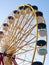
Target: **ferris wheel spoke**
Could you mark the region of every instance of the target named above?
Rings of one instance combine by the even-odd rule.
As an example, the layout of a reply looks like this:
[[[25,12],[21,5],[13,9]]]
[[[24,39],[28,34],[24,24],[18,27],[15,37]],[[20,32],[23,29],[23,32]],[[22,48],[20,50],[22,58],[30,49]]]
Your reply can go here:
[[[21,39],[20,45],[23,41],[26,41],[24,40],[28,37],[32,30],[30,28],[30,30],[26,32],[24,37],[21,37],[25,39]],[[36,25],[35,24],[35,26],[36,26]],[[33,28],[34,28],[34,27],[33,26]]]
[[[23,65],[30,64],[32,63],[28,61],[20,58],[16,59],[20,61],[18,64],[19,65]],[[25,62],[25,63],[24,64],[24,62]]]
[[[18,25],[19,20],[18,21],[15,26],[14,29],[16,29],[16,25],[20,26],[26,15],[25,16],[23,15],[23,18],[19,25]],[[19,19],[20,19],[20,18]]]
[[[21,50],[23,48],[29,45],[31,45],[31,43],[28,42],[28,44],[26,43],[23,46],[20,46],[20,47],[18,46],[18,48],[15,49],[18,49],[17,51]],[[32,44],[36,42],[32,42]],[[31,48],[33,48],[33,44]],[[19,49],[18,48],[19,48]]]
[[[19,26],[16,26],[19,24],[19,20],[21,16],[21,14],[18,20],[13,29],[12,33],[13,35],[13,32],[17,29],[19,29]],[[23,19],[23,18],[26,16],[23,15],[22,21]],[[20,23],[21,23],[21,22],[20,21]]]
[[[32,47],[31,45],[30,47],[31,43],[28,42],[28,45],[27,43],[22,46],[18,47],[20,46],[17,46],[16,51],[15,53],[24,48],[25,47],[27,47],[29,45],[29,47],[34,48],[33,43],[37,42],[35,41],[33,42],[32,43]]]
[[[18,57],[17,59],[16,57],[16,59],[27,62],[31,63],[31,61],[26,60]]]
[[[20,44],[26,39],[31,32],[33,30],[36,25],[34,25],[34,27],[33,27],[23,35],[24,36],[25,34],[25,37],[21,42]],[[14,44],[13,43],[11,47],[16,44],[15,43],[17,43],[18,41],[18,40],[22,40],[20,39],[24,37],[21,37],[21,38],[16,41]],[[27,33],[28,34],[26,34],[26,33]],[[10,48],[10,47],[9,46],[9,48]]]
[[[24,34],[24,35],[28,34],[30,30],[28,31]]]
[[[5,39],[5,37],[9,37],[8,38],[9,41],[7,42],[9,42],[13,35],[12,34],[13,29],[14,31],[13,27],[14,29],[14,22],[13,24],[10,32],[8,29],[7,33],[8,31],[8,35],[6,35],[6,32],[4,37],[5,41],[5,43],[7,38]],[[18,18],[18,20],[19,20],[19,19]],[[10,28],[9,27],[9,29],[10,29]]]
[[[18,24],[18,22],[21,15],[19,17],[14,27],[14,23],[13,22],[12,29],[11,29],[11,32],[10,31],[8,36],[9,38],[8,39],[9,41],[8,42],[10,42],[11,38],[13,38],[13,32],[14,32],[14,30],[16,30],[16,24]],[[11,34],[10,33],[11,33]],[[10,36],[11,35],[11,36]]]
[[[22,32],[24,27],[23,26],[22,30],[21,30],[17,33],[16,37],[16,39],[19,33],[21,36],[21,32]],[[26,22],[24,26],[28,23]],[[15,35],[15,34],[14,33],[14,35]]]
[[[16,24],[18,24],[19,19],[21,15],[20,15],[15,25],[15,26],[11,26],[13,27],[10,33],[12,33],[8,35],[10,36],[11,34],[11,39],[9,36],[9,41],[8,41],[9,43],[12,39],[13,38],[13,34],[14,30],[16,30]],[[13,23],[13,25],[14,25],[14,24]]]
[[[19,31],[18,34],[20,33]],[[21,29],[21,31],[22,31],[22,30]],[[15,34],[14,33],[14,35],[15,35]]]
[[[23,46],[23,47],[36,42],[36,41],[31,42],[32,40],[36,38],[37,37],[33,37],[31,40],[27,41],[24,42],[26,42]],[[21,46],[21,43],[20,45],[16,45],[17,47]]]
[[[21,34],[24,34],[20,32],[20,36],[19,34],[18,39],[20,38]],[[25,32],[27,30],[26,28]],[[28,24],[28,26],[29,26],[29,25]]]
[[[17,47],[16,48],[16,49],[15,53],[20,50],[24,47],[30,45],[32,43],[28,43],[31,42],[35,37],[32,38],[32,39],[27,42],[25,40],[25,44],[22,46],[19,45],[19,46],[13,45],[11,48],[13,48],[13,46]],[[33,41],[32,44],[35,43],[37,41]],[[9,48],[9,50],[10,50],[10,49]]]
[[[33,49],[35,48],[28,50],[23,49],[20,51],[24,50],[24,51],[16,54],[16,55],[23,54],[27,53],[27,52],[35,50]]]

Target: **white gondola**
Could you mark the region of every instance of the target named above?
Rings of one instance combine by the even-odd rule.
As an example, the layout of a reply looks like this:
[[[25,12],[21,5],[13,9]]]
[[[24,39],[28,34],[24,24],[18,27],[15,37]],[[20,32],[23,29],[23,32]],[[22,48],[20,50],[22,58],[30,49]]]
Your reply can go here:
[[[37,17],[38,23],[44,23],[44,21],[43,17],[39,16]]]
[[[37,50],[38,54],[41,55],[46,55],[47,53],[47,46],[46,45],[44,46],[38,47]]]
[[[13,24],[14,20],[14,17],[13,16],[9,16],[8,19],[8,21],[9,25]]]
[[[47,30],[45,29],[41,29],[38,31],[40,36],[42,36],[42,37],[47,35]]]
[[[0,41],[2,39],[4,35],[3,31],[0,31]]]
[[[9,25],[6,23],[3,24],[3,29],[4,31],[8,31]]]
[[[40,23],[44,23],[43,13],[40,11],[36,11],[36,13],[38,24]]]
[[[46,24],[44,23],[39,23],[38,26],[38,31],[40,36],[42,36],[42,37],[47,35]]]
[[[21,15],[24,15],[26,13],[25,10],[25,6],[21,6],[20,5],[19,10],[21,13]]]
[[[19,18],[19,11],[18,10],[14,10],[13,12],[14,18]]]
[[[46,55],[47,53],[47,42],[44,40],[41,40],[37,41],[37,51],[39,55]]]

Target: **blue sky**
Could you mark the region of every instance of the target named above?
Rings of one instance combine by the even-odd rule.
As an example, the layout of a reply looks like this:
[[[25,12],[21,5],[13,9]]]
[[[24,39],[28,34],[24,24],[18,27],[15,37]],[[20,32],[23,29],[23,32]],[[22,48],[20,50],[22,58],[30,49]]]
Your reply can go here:
[[[46,19],[47,28],[48,38],[49,36],[49,28],[48,30],[49,26],[49,1],[47,0],[0,0],[0,26],[1,24],[6,18],[13,9],[22,4],[28,4],[28,3],[33,5],[37,5],[40,11],[42,11],[44,15],[45,21]],[[49,55],[49,51],[48,52],[46,59],[45,65],[48,65],[49,61],[48,63],[49,57],[48,59]],[[48,48],[47,49],[49,50],[49,38],[48,41]]]

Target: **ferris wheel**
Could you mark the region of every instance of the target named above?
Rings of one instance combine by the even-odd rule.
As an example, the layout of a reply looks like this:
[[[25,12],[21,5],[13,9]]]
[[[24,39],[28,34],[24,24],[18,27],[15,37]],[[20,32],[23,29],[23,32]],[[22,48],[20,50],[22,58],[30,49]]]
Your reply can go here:
[[[33,6],[29,4],[26,4],[22,5],[13,10],[8,17],[7,17],[2,26],[2,31],[0,31],[0,56],[1,54],[3,59],[1,60],[4,62],[0,62],[0,65],[2,63],[4,65],[44,65],[45,61],[45,59],[47,52],[47,32],[46,23],[42,12],[38,10],[38,7],[34,5]]]

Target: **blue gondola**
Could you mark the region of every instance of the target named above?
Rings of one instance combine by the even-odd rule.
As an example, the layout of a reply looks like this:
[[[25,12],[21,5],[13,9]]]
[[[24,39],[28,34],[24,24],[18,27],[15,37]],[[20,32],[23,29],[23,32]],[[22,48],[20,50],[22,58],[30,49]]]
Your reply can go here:
[[[46,24],[44,23],[39,23],[38,25],[38,29],[46,29]]]
[[[40,40],[38,41],[37,42],[37,46],[43,46],[47,45],[47,42],[44,40]]]
[[[36,61],[37,62],[33,62],[32,65],[43,65],[43,63],[42,62]]]
[[[28,4],[29,5],[35,10],[38,10],[38,7],[36,5],[32,5]]]
[[[39,16],[43,17],[43,13],[41,11],[37,11],[36,14],[37,18]]]
[[[38,10],[38,7],[34,5],[32,7],[34,10]]]

